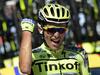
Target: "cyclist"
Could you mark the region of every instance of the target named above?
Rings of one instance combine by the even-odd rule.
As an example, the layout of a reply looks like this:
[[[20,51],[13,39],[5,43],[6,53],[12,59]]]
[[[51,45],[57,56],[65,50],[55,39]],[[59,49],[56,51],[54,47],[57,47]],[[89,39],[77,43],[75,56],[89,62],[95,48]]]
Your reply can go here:
[[[21,24],[22,30],[22,40],[21,44],[19,58],[20,56],[19,62],[20,68],[23,74],[29,74],[31,73],[31,69],[32,67],[33,74],[36,75],[89,75],[88,62],[87,58],[83,49],[75,47],[65,48],[63,44],[63,42],[65,35],[66,31],[68,31],[68,24],[71,16],[70,13],[69,9],[59,4],[55,4],[57,3],[53,4],[47,4],[42,8],[39,10],[38,19],[39,17],[38,25],[37,23],[38,27],[39,33],[42,34],[43,38],[44,41],[42,45],[34,49],[32,49],[32,42],[31,44],[32,38],[32,33],[34,30],[34,23],[31,19],[27,19],[27,18],[22,20]]]

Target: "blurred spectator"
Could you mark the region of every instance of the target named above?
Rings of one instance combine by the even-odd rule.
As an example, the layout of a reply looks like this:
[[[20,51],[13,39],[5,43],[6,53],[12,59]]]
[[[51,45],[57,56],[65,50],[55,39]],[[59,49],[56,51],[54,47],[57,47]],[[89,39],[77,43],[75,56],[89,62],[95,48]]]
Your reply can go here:
[[[9,58],[9,57],[13,56],[13,52],[17,50],[18,48],[18,43],[17,34],[17,30],[16,25],[14,19],[15,21],[14,17],[14,13],[16,10],[16,2],[12,0],[10,1],[6,1],[4,6],[3,7],[2,19],[3,18],[1,21],[1,30],[0,31],[3,38],[3,44],[1,48],[3,48],[0,50],[4,51],[4,55]],[[12,52],[10,55],[9,52]]]

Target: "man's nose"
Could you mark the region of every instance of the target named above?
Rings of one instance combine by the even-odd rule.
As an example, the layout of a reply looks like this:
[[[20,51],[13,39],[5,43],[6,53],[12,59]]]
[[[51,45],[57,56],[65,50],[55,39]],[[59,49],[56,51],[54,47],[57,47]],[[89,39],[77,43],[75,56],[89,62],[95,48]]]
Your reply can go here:
[[[55,32],[54,35],[56,38],[60,36],[60,33],[59,32]]]

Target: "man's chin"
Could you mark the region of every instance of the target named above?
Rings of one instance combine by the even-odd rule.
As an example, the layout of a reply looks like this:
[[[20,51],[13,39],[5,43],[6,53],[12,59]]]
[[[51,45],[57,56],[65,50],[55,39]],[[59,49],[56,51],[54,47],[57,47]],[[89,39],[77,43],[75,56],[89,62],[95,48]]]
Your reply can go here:
[[[58,50],[60,46],[56,46],[54,45],[50,47],[52,48],[50,49],[54,50]]]
[[[50,48],[53,50],[58,50],[58,48],[52,47],[54,48]]]

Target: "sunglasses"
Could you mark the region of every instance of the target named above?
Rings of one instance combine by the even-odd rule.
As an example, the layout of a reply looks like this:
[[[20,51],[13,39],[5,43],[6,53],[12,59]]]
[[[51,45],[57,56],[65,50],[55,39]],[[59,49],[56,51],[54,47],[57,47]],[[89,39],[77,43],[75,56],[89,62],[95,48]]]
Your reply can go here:
[[[66,28],[42,28],[49,33],[53,33],[53,34],[57,32],[60,32],[58,33],[62,34],[66,32]]]

